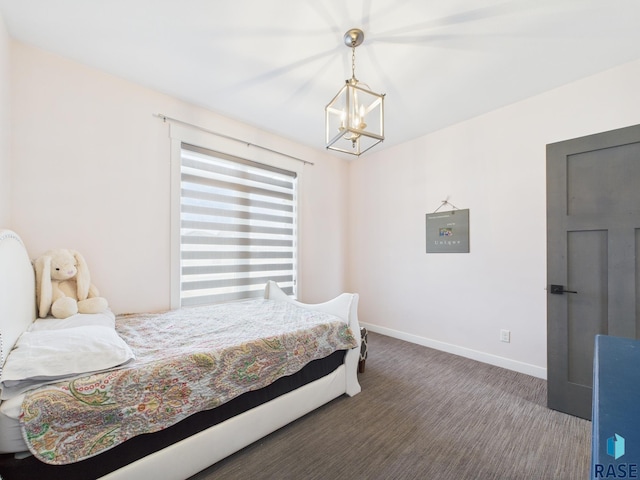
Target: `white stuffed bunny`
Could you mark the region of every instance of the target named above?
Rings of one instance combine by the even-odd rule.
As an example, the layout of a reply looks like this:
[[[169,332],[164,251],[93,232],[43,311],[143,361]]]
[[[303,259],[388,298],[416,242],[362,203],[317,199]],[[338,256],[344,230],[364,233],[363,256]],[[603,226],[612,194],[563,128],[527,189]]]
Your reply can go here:
[[[105,298],[100,297],[96,287],[91,284],[89,271],[83,256],[77,251],[66,249],[54,249],[46,252],[40,257],[35,260],[36,282],[36,294],[39,317],[44,318],[50,313],[56,318],[66,318],[77,313],[99,313],[107,310],[108,304]]]

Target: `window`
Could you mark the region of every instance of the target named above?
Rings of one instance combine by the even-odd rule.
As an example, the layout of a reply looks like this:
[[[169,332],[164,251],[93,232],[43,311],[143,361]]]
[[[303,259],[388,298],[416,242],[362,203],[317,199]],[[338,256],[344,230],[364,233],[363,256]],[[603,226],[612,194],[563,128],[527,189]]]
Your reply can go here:
[[[180,188],[180,302],[183,306],[213,303],[262,296],[266,281],[273,280],[290,295],[296,295],[297,249],[297,180],[296,173],[181,143]]]

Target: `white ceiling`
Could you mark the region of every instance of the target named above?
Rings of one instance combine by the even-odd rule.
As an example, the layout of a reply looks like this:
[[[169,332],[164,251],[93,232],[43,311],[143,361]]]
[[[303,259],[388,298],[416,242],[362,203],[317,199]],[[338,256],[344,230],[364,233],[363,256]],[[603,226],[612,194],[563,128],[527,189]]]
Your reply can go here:
[[[386,94],[385,148],[640,57],[640,0],[230,0],[0,0],[0,12],[12,38],[59,54],[318,149],[324,149],[324,107],[351,75],[351,53],[342,40],[349,28],[362,28],[366,40],[356,51],[356,77],[375,91]]]

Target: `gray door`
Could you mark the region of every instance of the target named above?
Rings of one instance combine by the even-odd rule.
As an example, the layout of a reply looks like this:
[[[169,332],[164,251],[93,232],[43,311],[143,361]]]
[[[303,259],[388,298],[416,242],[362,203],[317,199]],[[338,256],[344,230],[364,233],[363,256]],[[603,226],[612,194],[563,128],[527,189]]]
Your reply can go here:
[[[547,145],[547,351],[548,407],[587,419],[591,419],[594,336],[598,334],[637,338],[639,333],[640,265],[640,125]]]

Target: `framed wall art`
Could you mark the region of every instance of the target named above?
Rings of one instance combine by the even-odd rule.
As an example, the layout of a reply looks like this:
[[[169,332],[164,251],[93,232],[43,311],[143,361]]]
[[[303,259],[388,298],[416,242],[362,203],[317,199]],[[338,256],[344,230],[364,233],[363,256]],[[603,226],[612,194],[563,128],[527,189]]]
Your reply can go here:
[[[430,214],[426,214],[426,253],[469,253],[469,209],[458,209],[450,211],[436,212]]]

